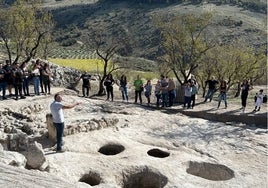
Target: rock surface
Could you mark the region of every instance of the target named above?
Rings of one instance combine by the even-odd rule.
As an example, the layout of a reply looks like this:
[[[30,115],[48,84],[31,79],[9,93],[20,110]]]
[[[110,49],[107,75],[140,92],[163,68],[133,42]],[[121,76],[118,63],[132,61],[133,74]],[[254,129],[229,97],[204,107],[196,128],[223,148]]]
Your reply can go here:
[[[63,102],[69,104],[75,102],[82,102],[82,104],[72,109],[64,110],[66,130],[73,129],[64,138],[64,153],[56,153],[53,149],[55,142],[49,139],[46,121],[46,116],[49,112],[49,105],[53,100],[53,95],[29,97],[24,100],[17,101],[10,99],[0,102],[0,112],[5,119],[7,123],[0,126],[1,132],[0,142],[3,146],[3,153],[11,149],[22,153],[29,148],[24,146],[35,141],[41,144],[47,164],[47,172],[42,172],[38,170],[29,170],[10,166],[5,162],[0,162],[0,187],[106,187],[122,188],[137,187],[220,187],[255,187],[259,188],[267,187],[267,129],[250,124],[228,121],[224,123],[186,116],[181,113],[182,109],[181,105],[170,108],[158,109],[144,105],[136,105],[132,103],[123,103],[118,98],[113,102],[103,100],[103,98],[81,98],[74,92],[60,88],[53,88],[52,93],[61,91],[63,95]],[[200,103],[195,109],[183,110],[188,112],[208,109],[215,112],[214,116],[239,109],[240,105],[232,105],[227,109],[214,109],[215,102],[204,104]],[[17,140],[15,146],[10,147],[9,137],[15,137],[22,132],[24,136]],[[263,108],[263,112],[258,116],[267,116],[267,109]],[[93,126],[87,130],[86,125]],[[33,109],[30,113],[25,109]],[[240,116],[238,112],[233,114]]]

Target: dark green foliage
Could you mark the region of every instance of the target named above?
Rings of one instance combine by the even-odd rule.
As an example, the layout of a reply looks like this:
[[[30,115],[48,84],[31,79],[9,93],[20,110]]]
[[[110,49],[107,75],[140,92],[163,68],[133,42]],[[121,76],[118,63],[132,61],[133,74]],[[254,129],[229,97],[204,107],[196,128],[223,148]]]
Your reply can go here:
[[[250,10],[263,13],[267,13],[267,2],[259,0],[102,0],[99,2],[103,3],[105,2],[114,3],[127,2],[135,4],[150,4],[148,5],[157,4],[171,4],[176,3],[189,2],[193,4],[199,4],[203,2],[215,3],[219,5],[224,4],[228,4],[240,6]]]
[[[76,40],[71,38],[69,39],[63,40],[61,43],[61,45],[66,47],[67,46],[71,46],[75,44],[76,42]]]

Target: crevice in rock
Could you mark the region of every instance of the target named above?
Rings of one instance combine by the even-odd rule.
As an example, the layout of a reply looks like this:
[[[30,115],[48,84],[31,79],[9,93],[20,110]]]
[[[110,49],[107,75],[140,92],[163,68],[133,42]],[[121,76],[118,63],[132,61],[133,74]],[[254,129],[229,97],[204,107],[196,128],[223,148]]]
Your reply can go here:
[[[79,181],[82,182],[89,184],[91,186],[95,186],[100,184],[101,182],[101,178],[99,174],[94,172],[89,172],[88,174],[84,174],[80,179]]]
[[[150,156],[156,157],[159,158],[165,158],[169,156],[170,154],[170,153],[163,151],[159,149],[152,149],[150,150],[146,153]]]
[[[123,184],[122,188],[164,188],[168,181],[168,178],[157,171],[149,168],[147,167],[143,168],[140,168],[133,172],[129,172],[126,174],[122,174],[124,175]]]
[[[119,144],[109,144],[102,146],[98,151],[98,152],[103,154],[106,155],[115,155],[120,153],[124,151],[125,149],[125,147]]]
[[[185,171],[189,174],[196,176],[201,177],[205,179],[216,181],[221,181],[228,180],[234,177],[234,171],[229,168],[225,166],[220,164],[216,164],[204,162],[199,162],[189,161],[187,170]]]

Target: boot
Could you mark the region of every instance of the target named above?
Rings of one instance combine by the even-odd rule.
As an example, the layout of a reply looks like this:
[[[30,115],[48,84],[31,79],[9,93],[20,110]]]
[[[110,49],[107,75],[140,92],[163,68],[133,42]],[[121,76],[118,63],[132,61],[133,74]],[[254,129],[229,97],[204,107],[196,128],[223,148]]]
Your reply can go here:
[[[257,106],[254,107],[256,108],[252,111],[255,112],[256,112],[257,108]]]

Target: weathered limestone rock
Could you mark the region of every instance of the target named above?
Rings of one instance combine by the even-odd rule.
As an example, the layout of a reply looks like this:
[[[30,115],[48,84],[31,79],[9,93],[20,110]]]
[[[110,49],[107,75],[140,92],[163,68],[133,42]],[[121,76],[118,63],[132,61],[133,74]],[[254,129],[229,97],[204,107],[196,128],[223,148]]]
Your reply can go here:
[[[119,122],[118,118],[107,118],[101,117],[103,118],[97,119],[94,118],[90,120],[84,119],[86,120],[81,120],[73,122],[71,122],[71,125],[65,125],[64,133],[65,137],[67,135],[78,134],[78,133],[91,131],[109,127],[114,126]],[[53,124],[52,116],[51,114],[47,114],[46,116],[46,120],[48,132],[48,135],[49,139],[56,143],[56,129]]]
[[[47,164],[45,154],[42,148],[42,145],[36,142],[32,142],[34,143],[29,144],[29,146],[26,152],[23,152],[27,160],[27,166],[33,169],[45,170],[48,166],[48,162]]]
[[[54,125],[53,126],[52,114],[47,114],[46,116],[46,120],[48,132],[48,135],[49,139],[56,143],[57,138],[56,137],[56,129]]]
[[[0,187],[11,188],[17,187],[21,188],[38,187],[50,188],[51,187],[63,188],[82,187],[79,185],[73,184],[62,178],[57,177],[57,176],[46,173],[43,173],[39,171],[28,170],[20,168],[15,167],[1,163],[0,164]]]
[[[20,167],[24,168],[26,164],[26,158],[21,154],[17,152],[8,151],[2,150],[0,148],[0,163],[8,164],[9,165],[13,166]]]
[[[27,146],[29,141],[28,136],[25,132],[24,134],[21,130],[15,130],[17,131],[12,134],[8,134],[7,137],[6,141],[5,139],[5,144],[8,149],[8,150],[15,151],[22,151],[26,150]]]

